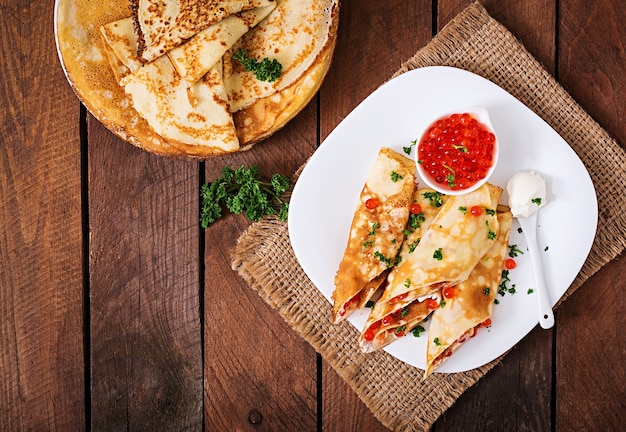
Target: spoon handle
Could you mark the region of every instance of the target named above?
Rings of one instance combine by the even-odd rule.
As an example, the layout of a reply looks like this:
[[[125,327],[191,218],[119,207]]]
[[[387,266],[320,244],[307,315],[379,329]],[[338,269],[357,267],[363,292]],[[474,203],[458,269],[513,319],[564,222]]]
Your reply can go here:
[[[537,224],[537,212],[526,218],[520,217],[518,220],[522,228],[527,244],[535,274],[536,290],[538,298],[539,308],[539,323],[542,328],[547,329],[551,328],[554,324],[554,316],[547,290],[545,282],[542,261],[539,255],[536,230]]]

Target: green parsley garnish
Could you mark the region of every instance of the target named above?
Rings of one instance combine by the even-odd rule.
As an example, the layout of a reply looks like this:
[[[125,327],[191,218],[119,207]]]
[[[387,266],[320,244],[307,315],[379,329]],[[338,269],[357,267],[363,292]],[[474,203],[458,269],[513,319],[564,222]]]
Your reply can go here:
[[[410,214],[408,221],[408,226],[413,229],[418,229],[421,225],[425,220],[425,217],[422,211],[418,214]]]
[[[410,278],[409,280],[408,278],[404,281],[404,285],[406,288],[410,288],[411,284]]]
[[[485,296],[489,296],[490,294],[490,287],[485,287],[483,291],[483,293]]]
[[[548,251],[549,247],[547,245],[544,249],[544,251]]]
[[[408,252],[410,253],[414,252],[414,251],[418,244],[419,245],[421,238],[419,238],[414,242],[409,244],[409,248]]]
[[[446,302],[442,300],[439,305],[439,307],[443,308],[446,304]]]
[[[435,337],[433,341],[433,342],[436,346],[440,346],[441,344],[441,343],[438,337]]]
[[[402,176],[398,173],[396,171],[392,171],[390,175],[392,182],[396,182],[399,180],[403,179],[403,176]]]
[[[394,331],[397,335],[398,334],[405,332],[407,327],[406,325],[401,325],[403,326],[396,327]]]
[[[382,262],[386,264],[387,268],[389,268],[392,266],[391,261],[391,259],[386,257],[381,253],[379,251],[375,251],[377,252],[374,252],[374,256],[380,260]]]
[[[433,254],[433,258],[440,261],[443,259],[442,250],[442,248],[438,248],[440,249],[435,250]]]
[[[542,198],[539,197],[531,199],[531,202],[537,205],[538,206],[540,206],[542,202]]]
[[[252,72],[258,80],[272,82],[276,81],[282,75],[282,64],[275,59],[271,60],[264,58],[260,63],[257,59],[248,57],[246,50],[240,49],[233,54],[232,59],[242,64],[247,72]]]
[[[405,146],[403,147],[403,151],[408,155],[410,155],[412,149],[417,143],[417,139],[416,139],[412,141],[411,142],[410,146]],[[419,161],[418,162],[419,164]]]
[[[376,230],[380,227],[380,223],[378,222],[373,222],[371,230],[368,235],[370,236],[374,236],[376,234]]]
[[[496,234],[494,231],[493,232],[489,226],[489,222],[490,221],[486,220],[486,225],[488,229],[488,239],[491,240],[495,240],[496,238]]]
[[[467,207],[463,206],[459,206],[458,209],[458,210],[464,214],[468,213],[467,212]]]
[[[401,313],[401,317],[405,317],[409,312],[409,308],[410,307],[406,306],[402,308]]]
[[[487,214],[492,216],[495,215],[496,211],[493,209],[485,208],[486,215]]]
[[[416,337],[420,337],[421,333],[425,332],[425,328],[419,325],[413,329],[412,332],[413,336]]]
[[[527,292],[527,294],[531,294],[535,291],[531,288],[529,288]]]
[[[468,150],[466,146],[460,145],[456,145],[452,144],[452,146],[455,150],[456,149],[460,150],[461,153],[468,153]]]
[[[432,207],[440,207],[443,205],[443,201],[441,197],[441,193],[437,192],[425,192],[424,194],[423,192],[423,197],[429,200]]]
[[[272,176],[269,182],[262,181],[258,166],[251,166],[247,168],[241,166],[235,170],[229,167],[223,167],[221,177],[212,182],[201,185],[201,201],[200,224],[204,229],[221,217],[224,205],[231,213],[244,214],[250,221],[258,221],[267,215],[272,215],[276,214],[281,221],[286,221],[288,213],[288,202],[284,202],[279,198],[290,187],[290,179],[277,173]]]
[[[446,180],[450,188],[456,186],[455,177],[455,173],[454,169],[443,163],[443,167],[450,171],[450,173],[446,175]]]
[[[515,294],[516,291],[515,284],[507,285],[510,281],[509,274],[509,270],[503,270],[502,273],[501,281],[498,288],[498,293],[502,296],[504,296],[507,292],[511,294]]]
[[[368,247],[373,246],[374,242],[374,241],[370,239],[364,242],[363,243],[363,248],[367,248]]]
[[[509,245],[509,256],[513,258],[518,256],[518,254],[524,254],[524,252],[518,248],[516,244],[512,245]]]

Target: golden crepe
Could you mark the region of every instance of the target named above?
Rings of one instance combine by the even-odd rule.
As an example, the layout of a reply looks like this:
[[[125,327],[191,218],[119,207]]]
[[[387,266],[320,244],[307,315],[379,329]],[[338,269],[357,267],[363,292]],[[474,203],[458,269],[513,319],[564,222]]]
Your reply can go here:
[[[467,340],[475,335],[479,329],[490,325],[493,305],[501,279],[505,260],[508,250],[508,243],[512,217],[511,212],[497,213],[499,224],[499,231],[496,239],[492,246],[483,258],[478,263],[467,280],[460,283],[453,288],[452,297],[444,299],[445,306],[436,309],[432,315],[428,336],[425,378],[435,370]]]
[[[319,51],[306,51],[313,60],[308,67],[290,83],[286,81],[273,94],[257,99],[245,108],[233,113],[229,107],[239,145],[216,146],[210,142],[204,145],[167,139],[160,135],[132,105],[132,99],[120,83],[124,77],[147,63],[135,53],[129,52],[128,47],[135,46],[141,41],[130,25],[133,21],[129,7],[130,0],[58,0],[56,7],[56,37],[60,60],[69,82],[81,101],[92,115],[118,136],[136,146],[156,154],[172,157],[205,158],[222,154],[226,152],[247,150],[280,129],[306,106],[320,87],[331,63],[337,34],[339,11],[339,0],[324,0],[325,8],[331,11],[323,46],[318,46]],[[245,11],[241,7],[237,17],[252,11],[253,6],[280,4],[274,0],[262,2],[242,2],[250,5],[250,9]],[[207,52],[207,46],[218,47],[210,38],[206,46],[202,44],[195,52]],[[117,22],[117,29],[107,37],[104,27]],[[232,43],[232,37],[222,33],[223,39],[219,41],[229,47]],[[196,70],[195,59],[189,59],[190,68]],[[185,43],[193,41],[193,37],[176,46],[182,50]],[[191,91],[190,105],[197,102]],[[230,50],[222,57],[222,61],[234,52]],[[202,68],[206,68],[209,60],[200,62]],[[307,28],[307,23],[303,21],[298,29]],[[161,82],[170,80],[162,77],[153,81]],[[113,41],[122,33],[125,39]],[[296,8],[301,4],[292,0]],[[217,56],[218,52],[212,52],[213,59]],[[214,77],[217,70],[210,69]],[[124,20],[129,20],[124,25],[119,24]],[[194,83],[187,83],[190,89]],[[185,116],[184,111],[177,116]]]
[[[345,319],[354,311],[364,306],[383,280],[387,270],[393,266],[394,259],[404,239],[404,231],[409,215],[409,209],[416,186],[415,181],[416,166],[412,160],[388,148],[381,148],[362,188],[352,221],[347,246],[335,277],[335,288],[332,295],[333,303],[333,322],[337,323]]]
[[[184,43],[170,50],[167,54],[179,74],[189,83],[194,83],[200,80],[216,63],[220,62],[224,54],[245,34],[265,18],[276,6],[276,1],[268,6],[253,9],[233,15],[206,28]]]
[[[171,0],[167,1],[157,0],[131,0],[133,17],[138,36],[138,57],[145,62],[151,61],[165,54],[170,50],[209,26],[224,19],[233,14],[255,8],[271,5],[275,0]]]
[[[441,194],[430,192],[423,192],[422,197],[428,199],[429,204],[424,203],[422,209],[429,209],[430,202],[441,207],[431,220],[424,218],[425,227],[422,232],[419,243],[415,245],[412,252],[404,255],[397,266],[389,273],[383,293],[369,315],[360,339],[360,347],[365,353],[381,348],[411,330],[439,305],[443,288],[466,280],[473,269],[494,242],[498,228],[498,221],[494,212],[503,189],[487,183],[475,191],[466,194],[448,197],[444,201]],[[472,207],[478,210],[472,212]]]
[[[118,82],[130,97],[134,108],[156,133],[170,144],[186,150],[196,146],[198,150],[187,150],[198,154],[208,153],[215,154],[232,152],[240,148],[222,79],[221,60],[215,65],[196,83],[188,83],[177,72],[168,56],[162,56],[151,62],[142,65],[137,56],[137,48],[132,26],[132,20],[127,18],[107,24],[101,28],[107,54]]]
[[[278,0],[278,5],[263,21],[240,39],[231,50],[232,54],[243,49],[251,57],[259,59],[268,58],[277,60],[282,66],[282,74],[277,80],[271,82],[258,80],[230,55],[224,56],[224,79],[233,113],[250,105],[257,100],[271,95],[295,82],[313,64],[332,37],[334,21],[334,5],[325,0]]]

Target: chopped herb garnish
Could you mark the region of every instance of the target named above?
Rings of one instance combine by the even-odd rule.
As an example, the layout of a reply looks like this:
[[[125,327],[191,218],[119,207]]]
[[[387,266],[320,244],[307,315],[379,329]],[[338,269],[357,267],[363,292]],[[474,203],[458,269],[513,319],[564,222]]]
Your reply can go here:
[[[408,226],[414,230],[420,227],[423,222],[425,221],[425,217],[422,211],[418,214],[410,214],[408,221]]]
[[[485,287],[483,291],[483,293],[485,296],[489,296],[490,294],[490,287]]]
[[[412,149],[417,143],[417,139],[416,139],[412,141],[411,142],[410,146],[405,146],[403,147],[403,151],[408,155],[410,155]],[[418,162],[419,164],[419,161]]]
[[[547,250],[549,249],[547,245],[544,249],[544,251],[549,251]]]
[[[435,337],[433,341],[433,342],[436,346],[440,346],[441,344],[441,343],[438,337]]]
[[[404,333],[405,332],[407,327],[406,325],[401,325],[403,326],[396,327],[394,331],[395,331],[396,334]]]
[[[414,242],[409,244],[409,248],[408,252],[410,253],[414,252],[414,251],[418,244],[419,245],[421,238],[419,238]]]
[[[452,147],[455,149],[461,150],[459,151],[462,153],[468,153],[468,150],[466,146],[460,145],[454,145],[453,143]]]
[[[416,337],[420,337],[421,333],[423,333],[425,330],[425,328],[419,325],[413,329],[412,332],[413,336]]]
[[[433,254],[433,258],[440,261],[443,259],[442,250],[442,248],[438,248],[440,249],[435,250]]]
[[[518,254],[524,254],[524,252],[518,248],[516,244],[512,244],[514,245],[509,245],[509,256],[513,258],[518,256]]]
[[[446,302],[442,300],[439,305],[439,307],[443,308],[446,304]]]
[[[494,304],[496,304],[496,305],[500,303],[498,299],[494,299]]]
[[[370,239],[371,240],[368,240],[364,242],[363,243],[363,248],[367,248],[368,247],[373,246],[374,242],[374,241]]]
[[[448,184],[449,187],[451,188],[455,186],[456,186],[455,177],[455,175],[453,174],[449,174],[447,175],[446,176],[446,180]]]
[[[531,199],[531,202],[537,205],[538,206],[540,206],[542,202],[542,198],[539,197]]]
[[[531,288],[530,288],[527,290],[527,294],[531,294],[535,291]]]
[[[496,238],[496,234],[494,231],[493,232],[489,226],[489,222],[490,221],[486,220],[486,225],[488,229],[488,239],[491,240],[495,240]]]
[[[277,80],[282,75],[282,64],[275,59],[271,60],[264,58],[260,63],[257,59],[248,57],[246,50],[242,49],[236,51],[232,57],[236,61],[242,64],[247,72],[252,72],[258,80],[272,82]]]
[[[468,213],[467,212],[467,207],[463,206],[459,206],[458,209],[458,210],[464,214]]]
[[[495,215],[496,211],[493,209],[485,208],[486,215],[487,214],[492,216]]]
[[[386,264],[387,268],[389,268],[392,266],[391,261],[391,259],[386,257],[381,253],[379,251],[375,251],[377,252],[374,252],[374,256],[380,260],[382,262]]]
[[[516,293],[515,284],[513,284],[509,286],[508,284],[510,281],[509,274],[509,270],[506,270],[506,269],[502,271],[502,276],[501,281],[499,285],[498,292],[501,296],[504,296],[507,292],[511,294],[512,294]]]
[[[374,236],[376,234],[376,230],[380,227],[380,223],[376,222],[375,221],[372,225],[371,231],[370,231],[368,235],[370,236]]]
[[[405,317],[409,312],[409,308],[410,307],[406,306],[402,308],[401,313],[401,317]]]
[[[399,180],[403,179],[403,178],[400,174],[395,171],[392,171],[390,175],[391,179],[394,183],[398,181]]]
[[[520,227],[517,229],[518,233],[522,233],[523,231],[521,227]]]
[[[410,278],[409,280],[408,278],[404,281],[404,285],[406,288],[410,288],[411,284]]]
[[[277,215],[280,220],[286,221],[288,211],[288,203],[281,200],[280,196],[289,189],[290,179],[279,174],[274,174],[269,181],[262,181],[258,166],[251,166],[247,168],[241,166],[235,169],[226,166],[222,170],[221,177],[210,183],[203,184],[201,188],[201,201],[200,223],[202,228],[206,228],[222,216],[223,207],[233,213],[245,215],[249,220],[257,221],[268,215]]]
[[[441,197],[441,193],[437,192],[423,192],[423,197],[429,200],[431,206],[436,207],[440,207],[443,205],[443,201]]]

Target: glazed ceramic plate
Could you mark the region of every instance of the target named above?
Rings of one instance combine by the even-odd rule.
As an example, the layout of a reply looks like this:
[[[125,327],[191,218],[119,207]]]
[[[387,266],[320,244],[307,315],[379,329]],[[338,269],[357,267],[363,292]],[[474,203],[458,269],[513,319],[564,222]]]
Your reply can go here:
[[[590,176],[579,158],[566,142],[544,121],[514,97],[488,80],[463,70],[447,67],[426,67],[407,72],[381,86],[350,113],[324,141],[308,162],[295,186],[291,200],[288,224],[290,238],[297,259],[312,282],[330,302],[334,286],[334,278],[343,254],[356,204],[367,176],[381,147],[386,146],[400,152],[420,135],[434,116],[473,106],[483,106],[488,110],[500,142],[500,157],[490,182],[505,189],[508,179],[518,171],[535,170],[547,180],[548,202],[538,213],[538,243],[542,253],[545,277],[552,306],[558,301],[573,281],[584,263],[594,240],[597,223],[597,198]],[[509,243],[526,252],[516,257],[517,267],[510,271],[508,287],[515,287],[515,294],[496,295],[499,303],[494,305],[491,328],[480,330],[477,336],[467,342],[439,368],[438,372],[459,372],[479,367],[495,359],[510,349],[538,324],[537,294],[531,291],[535,286],[532,264],[518,222],[514,220]],[[427,334],[416,338],[410,333],[385,348],[388,352],[402,361],[423,369],[425,365]],[[360,332],[370,310],[364,309],[352,314],[349,320]],[[500,203],[507,204],[506,189]]]

